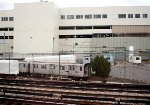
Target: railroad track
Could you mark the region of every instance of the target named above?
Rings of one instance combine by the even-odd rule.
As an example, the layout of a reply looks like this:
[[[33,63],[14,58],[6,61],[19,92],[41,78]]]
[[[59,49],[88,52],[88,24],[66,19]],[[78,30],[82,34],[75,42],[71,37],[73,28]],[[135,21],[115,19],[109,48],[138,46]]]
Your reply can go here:
[[[87,104],[91,105],[98,104],[98,105],[105,104],[110,104],[108,105],[117,104],[141,104],[145,105],[149,103],[150,103],[150,85],[145,84],[141,85],[133,84],[116,84],[108,83],[104,84],[102,83],[82,82],[73,82],[53,81],[27,80],[6,79],[0,79],[0,91],[1,89],[0,97],[4,99],[13,99],[13,100],[17,99],[26,100],[26,102],[30,101],[37,102],[37,100],[39,100],[45,104],[51,102],[54,104],[58,103],[59,104]]]

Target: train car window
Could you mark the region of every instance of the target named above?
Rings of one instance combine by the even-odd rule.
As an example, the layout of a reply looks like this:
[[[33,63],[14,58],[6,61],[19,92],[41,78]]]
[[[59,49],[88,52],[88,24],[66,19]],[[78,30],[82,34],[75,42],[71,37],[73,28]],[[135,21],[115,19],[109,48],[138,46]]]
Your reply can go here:
[[[33,64],[33,68],[38,68],[38,64]]]
[[[34,69],[35,68],[38,68],[38,64],[33,64]]]
[[[60,70],[65,70],[65,66],[60,66]]]
[[[80,71],[82,71],[82,67],[80,65]]]
[[[41,69],[46,69],[46,65],[41,65]]]
[[[55,69],[55,65],[51,64],[50,67],[51,69]]]

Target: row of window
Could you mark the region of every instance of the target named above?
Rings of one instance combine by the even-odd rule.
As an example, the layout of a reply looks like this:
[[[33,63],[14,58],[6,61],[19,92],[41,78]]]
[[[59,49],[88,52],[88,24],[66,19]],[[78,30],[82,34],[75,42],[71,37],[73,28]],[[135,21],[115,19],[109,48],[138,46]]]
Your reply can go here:
[[[97,14],[91,15],[93,14],[88,14],[86,15],[68,15],[64,16],[66,15],[61,15],[60,18],[63,19],[97,19],[104,18],[108,18],[107,15],[108,14]],[[118,14],[118,18],[135,18],[133,17],[138,18],[148,18],[148,14]]]
[[[64,16],[66,15],[61,15],[61,17],[59,18],[64,19],[92,19],[92,18],[96,19],[103,18],[107,18],[107,14],[97,14],[91,15],[93,14],[88,14],[86,15],[70,15]]]
[[[0,31],[14,31],[14,28],[0,28]]]
[[[118,14],[118,18],[135,18],[133,17],[138,18],[142,18],[140,17],[144,18],[148,18],[148,14]]]
[[[150,33],[118,33],[120,34],[112,33],[95,33],[91,35],[90,34],[78,35],[59,35],[59,39],[74,38],[100,38],[115,37],[150,37]]]
[[[59,30],[74,30],[74,29],[78,30],[87,29],[112,29],[112,26],[108,26],[110,25],[106,26],[59,26]]]
[[[14,17],[1,17],[1,21],[14,21]]]
[[[14,39],[14,36],[7,36],[3,37],[5,36],[0,36],[0,39]]]
[[[75,70],[75,66],[74,65],[70,65],[69,68],[69,70],[73,70],[74,71]],[[60,64],[60,70],[65,70],[65,66],[61,66]],[[55,65],[52,65],[51,63],[50,67],[51,69],[55,69]],[[46,69],[46,65],[41,65],[41,69]],[[35,64],[34,63],[33,68],[38,68],[38,66],[39,65]],[[80,67],[80,71],[82,71],[82,67]],[[25,69],[25,64],[23,66]]]

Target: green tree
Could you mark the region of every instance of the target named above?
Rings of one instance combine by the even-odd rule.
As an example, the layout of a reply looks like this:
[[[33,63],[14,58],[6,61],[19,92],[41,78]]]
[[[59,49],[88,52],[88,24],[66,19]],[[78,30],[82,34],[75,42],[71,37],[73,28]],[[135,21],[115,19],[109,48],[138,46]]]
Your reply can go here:
[[[107,78],[109,76],[111,69],[111,63],[107,61],[109,60],[106,59],[102,56],[98,57],[100,56],[96,56],[91,62],[92,70],[95,71],[95,75],[100,77],[103,78]]]

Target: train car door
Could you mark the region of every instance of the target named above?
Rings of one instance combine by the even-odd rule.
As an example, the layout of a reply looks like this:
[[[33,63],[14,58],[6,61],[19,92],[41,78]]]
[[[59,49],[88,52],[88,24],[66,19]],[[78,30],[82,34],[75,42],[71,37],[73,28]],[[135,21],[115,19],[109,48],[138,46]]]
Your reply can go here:
[[[60,71],[61,73],[60,74],[64,76],[68,76],[68,71],[69,73],[68,69],[68,65],[61,65],[60,67]]]
[[[85,64],[84,67],[84,75],[87,76],[91,76],[91,68],[90,64]]]
[[[74,76],[75,70],[75,65],[69,65],[68,68],[68,76]]]
[[[53,75],[53,72],[55,68],[54,64],[50,64],[50,67],[49,74]]]

